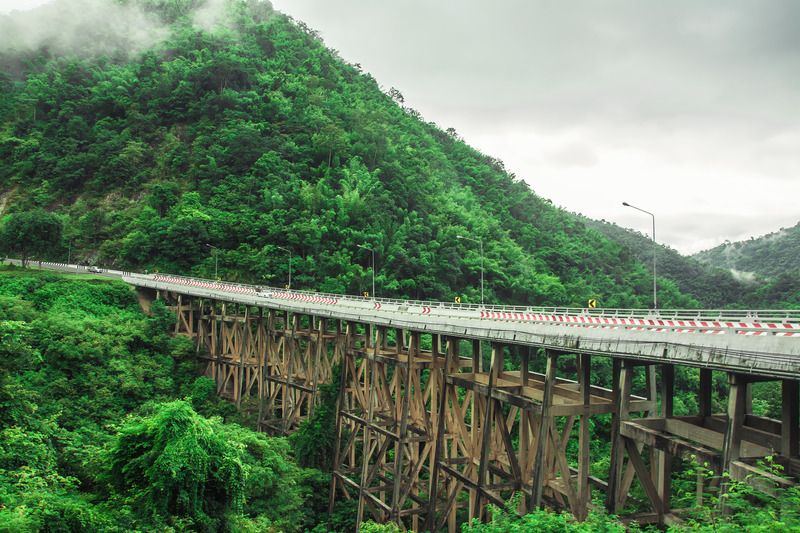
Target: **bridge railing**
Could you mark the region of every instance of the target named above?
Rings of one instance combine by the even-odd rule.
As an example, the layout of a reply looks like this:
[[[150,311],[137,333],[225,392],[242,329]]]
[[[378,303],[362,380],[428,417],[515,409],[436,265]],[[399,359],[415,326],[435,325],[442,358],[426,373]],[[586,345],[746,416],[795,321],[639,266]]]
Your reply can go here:
[[[684,320],[714,322],[741,322],[756,323],[761,322],[800,323],[800,310],[768,310],[672,309],[649,310],[624,308],[585,308],[563,307],[463,304],[433,301],[367,297],[272,287],[190,277],[172,274],[131,274],[131,276],[151,280],[155,276],[169,278],[185,285],[213,286],[223,290],[231,290],[265,296],[270,292],[288,298],[294,296],[329,300],[345,306],[347,302],[373,302],[385,305],[430,308],[431,311],[438,310],[481,311],[500,313],[521,313],[549,315],[565,315],[589,317],[654,320]]]

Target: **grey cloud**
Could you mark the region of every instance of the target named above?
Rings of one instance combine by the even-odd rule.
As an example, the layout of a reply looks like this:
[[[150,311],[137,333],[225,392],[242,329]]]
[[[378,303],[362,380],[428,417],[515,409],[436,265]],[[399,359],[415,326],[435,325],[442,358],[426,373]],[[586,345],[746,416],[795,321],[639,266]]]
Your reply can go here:
[[[638,227],[639,221],[618,208],[621,197],[635,194],[659,213],[663,240],[686,253],[721,242],[769,232],[798,218],[800,155],[800,33],[795,29],[800,16],[800,2],[781,0],[766,2],[734,0],[612,1],[589,0],[570,2],[510,0],[490,3],[474,0],[429,2],[421,0],[388,3],[365,0],[275,0],[275,7],[307,22],[349,61],[359,62],[385,86],[399,87],[409,104],[440,125],[455,127],[467,142],[500,159],[541,193],[568,209]]]
[[[576,166],[583,167],[590,167],[596,164],[598,160],[595,151],[588,145],[584,143],[573,142],[563,145],[555,150],[550,151],[545,155],[548,159],[558,165],[566,167]]]
[[[658,211],[663,240],[685,253],[793,224],[800,212],[796,200],[800,195],[800,35],[800,1],[713,0],[697,1],[583,0],[567,2],[548,0],[462,0],[379,2],[372,0],[274,0],[275,7],[309,24],[348,61],[361,63],[384,87],[399,87],[409,105],[444,127],[453,126],[470,144],[506,162],[508,169],[527,180],[533,189],[572,211],[635,226],[642,221],[624,214],[618,203],[623,196]],[[79,31],[80,25],[50,24],[50,32],[38,29],[18,39]],[[12,43],[0,17],[0,51]],[[75,5],[111,0],[58,0]],[[146,44],[149,35],[132,34],[131,41]],[[10,0],[20,6],[37,0]]]

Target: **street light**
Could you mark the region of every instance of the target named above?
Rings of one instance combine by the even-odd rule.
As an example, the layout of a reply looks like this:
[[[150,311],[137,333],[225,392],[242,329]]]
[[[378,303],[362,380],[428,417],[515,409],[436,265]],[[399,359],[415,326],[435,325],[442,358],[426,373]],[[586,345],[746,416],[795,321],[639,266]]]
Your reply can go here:
[[[481,305],[485,304],[484,303],[484,260],[482,240],[460,235],[457,235],[456,238],[461,239],[469,240],[475,242],[479,244],[481,260]]]
[[[287,288],[291,290],[292,268],[292,252],[290,249],[277,245],[276,246],[276,247],[288,253],[289,254],[288,267],[288,283]]]
[[[652,229],[653,251],[653,294],[654,310],[658,310],[657,297],[657,289],[656,266],[656,255],[657,249],[655,223],[655,217],[653,213],[632,205],[626,202],[622,202],[622,205],[628,207],[632,208],[649,215],[652,217]]]
[[[373,248],[368,247],[364,245],[357,245],[357,247],[363,249],[371,251],[372,257],[372,267],[371,265],[372,273],[372,295],[374,299],[376,297],[375,288],[375,252]]]
[[[218,273],[218,251],[219,249],[217,247],[207,243],[206,242],[205,246],[214,250],[215,264],[215,277],[214,275],[215,280],[219,280]]]

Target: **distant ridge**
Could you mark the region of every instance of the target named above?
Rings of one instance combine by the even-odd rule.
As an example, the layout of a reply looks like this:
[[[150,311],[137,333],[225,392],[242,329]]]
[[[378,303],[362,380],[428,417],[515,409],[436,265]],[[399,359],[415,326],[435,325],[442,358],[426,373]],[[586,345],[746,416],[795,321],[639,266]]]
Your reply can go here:
[[[743,273],[750,273],[769,278],[774,278],[800,270],[800,223],[790,228],[782,228],[776,232],[742,241],[725,243],[711,249],[697,253],[693,257],[702,263]]]

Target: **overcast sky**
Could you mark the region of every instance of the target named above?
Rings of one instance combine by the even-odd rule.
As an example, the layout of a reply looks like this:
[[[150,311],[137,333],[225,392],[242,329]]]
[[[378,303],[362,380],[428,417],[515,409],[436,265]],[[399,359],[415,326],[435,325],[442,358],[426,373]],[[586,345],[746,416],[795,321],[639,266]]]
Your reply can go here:
[[[48,0],[0,0],[0,13],[7,13],[16,10],[25,10],[47,3]]]
[[[431,0],[273,0],[275,7],[318,30],[328,45],[350,62],[358,62],[386,88],[398,87],[408,104],[444,128],[453,126],[468,143],[505,162],[508,169],[526,180],[537,193],[568,209],[650,233],[650,217],[620,205],[623,200],[656,213],[658,240],[687,253],[797,224],[800,214],[800,1],[655,1]],[[0,0],[0,11],[41,4],[42,0]]]

